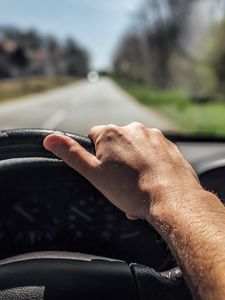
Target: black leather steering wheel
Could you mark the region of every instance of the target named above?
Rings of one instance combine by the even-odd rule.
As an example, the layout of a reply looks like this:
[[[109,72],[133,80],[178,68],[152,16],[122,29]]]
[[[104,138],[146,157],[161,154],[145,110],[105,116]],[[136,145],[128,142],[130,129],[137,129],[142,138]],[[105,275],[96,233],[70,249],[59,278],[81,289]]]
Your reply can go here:
[[[36,300],[79,299],[77,300],[90,299],[120,299],[139,300],[151,299],[156,300],[161,299],[174,299],[188,300],[192,298],[179,269],[177,268],[164,272],[157,272],[152,268],[135,263],[129,264],[125,261],[84,254],[58,251],[56,252],[39,252],[20,255],[4,259],[0,261],[0,299],[7,300],[25,300],[29,299]],[[42,145],[44,137],[53,132],[48,130],[26,129],[20,129],[16,130],[8,130],[0,131],[0,193],[4,188],[2,179],[6,173],[13,174],[16,170],[22,176],[21,170],[25,168],[35,170],[36,166],[46,169],[53,169],[58,175],[62,174],[62,169],[68,168],[63,162],[50,153],[44,150]],[[94,148],[91,140],[85,137],[68,133],[62,133],[78,141],[86,150],[94,153]],[[13,189],[13,183],[9,183],[9,186]],[[0,201],[4,200],[0,194]]]

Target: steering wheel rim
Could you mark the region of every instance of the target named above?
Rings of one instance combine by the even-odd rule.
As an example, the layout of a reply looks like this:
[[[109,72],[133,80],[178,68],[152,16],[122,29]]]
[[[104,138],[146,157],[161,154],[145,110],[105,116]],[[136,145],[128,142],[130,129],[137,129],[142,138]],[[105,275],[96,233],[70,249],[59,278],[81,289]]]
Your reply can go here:
[[[182,292],[182,299],[191,299],[188,291],[182,278],[182,275],[178,269],[172,270],[165,272],[159,273],[149,267],[141,266],[137,264],[131,264],[130,267],[124,262],[116,260],[110,261],[104,258],[100,258],[101,263],[103,261],[110,269],[114,263],[119,265],[126,269],[126,279],[124,285],[126,293],[124,295],[122,286],[120,293],[115,297],[114,291],[115,286],[106,298],[111,299],[110,294],[115,299],[125,299],[123,298],[135,299],[139,298],[144,300],[151,294],[155,299],[159,299],[169,291],[171,300],[171,293],[176,295]],[[53,154],[45,150],[42,145],[44,137],[55,132],[51,130],[33,129],[17,129],[15,130],[4,130],[0,132],[0,169],[14,170],[24,164],[31,165],[29,163],[48,166],[66,167],[60,159],[56,158]],[[45,261],[44,265],[49,260],[56,262],[55,253],[49,253],[43,252],[39,258],[34,259],[33,255],[25,255],[23,260],[18,261],[18,257],[10,260],[10,264],[0,260],[0,280],[2,272],[6,275],[9,271],[12,277],[15,265],[22,264],[24,269],[24,263],[30,262],[35,260],[35,266],[39,265]],[[69,136],[77,141],[89,152],[94,153],[94,146],[92,142],[89,138],[70,133],[60,132],[62,134]],[[59,271],[62,261],[71,259],[71,254],[61,253],[57,252],[60,257],[64,255],[64,259],[60,259],[60,263],[57,262]],[[92,299],[96,294],[97,299],[105,299],[105,294],[99,294],[100,290],[91,291]],[[2,295],[9,297],[8,289],[0,283],[0,290],[5,291]],[[79,299],[87,299],[87,294],[82,295],[79,291]],[[26,299],[21,289],[19,292],[22,296],[17,299],[22,300]],[[59,293],[53,293],[55,298],[60,300]],[[43,289],[39,289],[40,292],[34,297],[40,297],[41,290],[43,295]],[[131,290],[131,295],[127,294],[127,290]],[[114,282],[121,276],[117,272],[117,278]],[[160,290],[159,296],[154,292]],[[106,274],[102,274],[103,282]],[[37,291],[34,288],[33,291],[34,295]],[[77,296],[77,289],[73,291]],[[39,299],[54,299],[52,298],[42,298]],[[107,290],[110,291],[111,287],[110,285]],[[11,286],[11,292],[15,288]],[[63,291],[65,297],[66,288]],[[11,299],[9,298],[0,298],[3,299]],[[122,282],[120,278],[118,282]],[[4,272],[2,271],[4,265]],[[18,289],[16,293],[18,294]]]

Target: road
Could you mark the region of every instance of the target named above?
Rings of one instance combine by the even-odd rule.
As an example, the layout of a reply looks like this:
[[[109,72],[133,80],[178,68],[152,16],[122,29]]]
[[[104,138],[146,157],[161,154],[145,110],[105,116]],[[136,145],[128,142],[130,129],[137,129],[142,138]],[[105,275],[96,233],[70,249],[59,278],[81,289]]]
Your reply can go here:
[[[98,124],[107,124],[111,123],[119,125],[125,125],[133,121],[137,121],[142,122],[145,126],[158,128],[162,130],[174,130],[174,125],[156,112],[139,104],[129,95],[121,89],[118,85],[108,78],[104,78],[96,83],[91,83],[85,80],[39,94],[24,97],[24,99],[7,102],[0,105],[0,129],[17,128],[41,128],[63,130],[86,135],[91,127]]]

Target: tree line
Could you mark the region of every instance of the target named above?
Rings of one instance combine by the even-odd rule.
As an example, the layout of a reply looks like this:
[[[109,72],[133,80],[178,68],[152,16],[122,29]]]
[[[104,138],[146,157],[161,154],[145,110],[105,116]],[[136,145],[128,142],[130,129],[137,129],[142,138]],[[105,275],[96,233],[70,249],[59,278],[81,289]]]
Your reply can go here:
[[[12,78],[20,76],[35,75],[51,75],[60,74],[81,77],[86,76],[89,69],[89,56],[86,50],[79,45],[74,39],[69,38],[64,41],[60,41],[53,36],[44,36],[34,30],[22,30],[12,27],[0,27],[0,78]]]
[[[155,0],[145,0],[139,11],[133,18],[133,24],[129,31],[124,36],[115,55],[114,62],[114,70],[117,75],[133,82],[147,83],[153,87],[162,89],[179,88],[185,88],[191,95],[200,97],[215,93],[219,90],[220,92],[225,91],[225,70],[224,66],[225,52],[225,22],[221,17],[216,19],[215,15],[219,12],[225,16],[225,0],[219,0],[204,1],[200,0],[165,0],[161,1]],[[205,11],[205,16],[201,14]]]

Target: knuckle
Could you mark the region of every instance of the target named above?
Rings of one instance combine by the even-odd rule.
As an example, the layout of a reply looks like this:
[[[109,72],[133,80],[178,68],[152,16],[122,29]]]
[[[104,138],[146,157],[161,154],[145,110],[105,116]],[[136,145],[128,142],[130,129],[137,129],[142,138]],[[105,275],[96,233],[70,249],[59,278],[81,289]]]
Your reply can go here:
[[[80,152],[80,147],[78,145],[75,145],[71,146],[68,150],[68,151],[66,155],[66,161],[71,165],[76,166],[74,165],[79,165],[80,159],[79,160]]]
[[[116,128],[117,126],[113,124],[111,124],[111,123],[107,125],[107,127]]]
[[[113,131],[113,132],[117,130],[117,126],[116,126],[112,124],[108,124],[105,129],[107,131],[105,132],[112,131]]]
[[[112,136],[117,133],[118,133],[119,130],[118,127],[117,127],[114,125],[110,124],[106,126],[105,131],[105,136],[106,136],[110,135],[108,136]]]
[[[151,133],[156,136],[163,136],[162,132],[158,129],[157,128],[154,128],[150,129]]]
[[[120,129],[121,128],[114,125],[111,124],[107,125],[102,133],[96,141],[97,142],[95,144],[97,149],[100,145],[114,141],[122,136],[123,134],[122,130]]]
[[[140,122],[133,121],[135,122],[132,122],[128,125],[139,128],[144,128],[144,125]]]
[[[180,150],[176,144],[173,144],[173,148],[178,155],[182,155],[181,154]]]
[[[69,153],[72,154],[76,154],[80,152],[80,148],[79,145],[74,145],[69,148]]]
[[[157,146],[162,143],[163,139],[163,135],[161,131],[157,129],[153,128],[154,129],[150,129],[150,137],[151,143],[156,145]]]
[[[175,143],[170,142],[170,144],[171,148],[177,152],[178,154],[180,152],[179,149]]]
[[[149,135],[151,143],[151,145],[157,147],[155,148],[159,147],[159,146],[164,144],[163,141],[164,141],[164,137],[161,131],[157,129],[153,128],[151,129],[149,129]]]
[[[88,136],[91,138],[97,136],[102,132],[103,132],[106,126],[104,125],[97,125],[99,126],[95,126],[90,129],[89,132]]]
[[[110,141],[112,140],[116,137],[117,133],[114,129],[110,128],[108,129],[107,129],[103,137],[104,140],[109,142]]]

